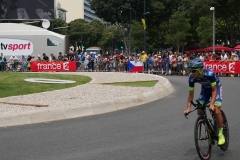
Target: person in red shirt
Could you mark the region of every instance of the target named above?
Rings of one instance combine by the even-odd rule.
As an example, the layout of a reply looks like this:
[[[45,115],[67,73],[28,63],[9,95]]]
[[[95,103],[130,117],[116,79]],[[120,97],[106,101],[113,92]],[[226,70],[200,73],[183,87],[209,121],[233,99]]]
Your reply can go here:
[[[207,57],[208,61],[211,61],[212,59],[212,53],[210,51]]]

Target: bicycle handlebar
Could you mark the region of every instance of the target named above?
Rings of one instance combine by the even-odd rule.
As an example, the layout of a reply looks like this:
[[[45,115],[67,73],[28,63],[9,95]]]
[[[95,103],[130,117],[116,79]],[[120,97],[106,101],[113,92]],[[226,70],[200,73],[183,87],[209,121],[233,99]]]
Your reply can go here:
[[[184,116],[188,119],[187,116],[188,114],[198,109],[202,109],[204,107],[210,107],[207,105],[211,102],[210,101],[206,103],[206,102],[202,104],[197,100],[196,99],[197,104],[196,104],[192,101],[190,101],[193,106],[196,107],[195,109],[189,112],[187,112],[189,113]]]

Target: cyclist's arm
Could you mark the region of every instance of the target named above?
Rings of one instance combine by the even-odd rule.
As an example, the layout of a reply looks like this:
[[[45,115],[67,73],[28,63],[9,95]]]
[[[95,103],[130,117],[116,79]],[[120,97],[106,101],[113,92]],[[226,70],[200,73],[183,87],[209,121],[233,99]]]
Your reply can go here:
[[[189,92],[188,96],[187,109],[190,110],[191,106],[191,101],[193,101],[194,94],[194,90],[192,89],[190,89]]]
[[[193,101],[194,95],[194,80],[192,76],[190,74],[189,79],[189,91],[187,105],[187,110],[190,111],[191,105],[191,101]]]

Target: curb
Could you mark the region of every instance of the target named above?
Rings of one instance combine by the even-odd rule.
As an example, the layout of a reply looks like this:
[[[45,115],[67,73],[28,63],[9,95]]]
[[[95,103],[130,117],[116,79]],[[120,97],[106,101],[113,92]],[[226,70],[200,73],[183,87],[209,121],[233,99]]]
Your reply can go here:
[[[17,114],[9,116],[10,115],[2,116],[0,118],[0,127],[14,126],[19,125],[29,124],[42,123],[47,123],[51,121],[54,121],[75,118],[89,116],[106,113],[112,112],[148,103],[162,98],[170,94],[174,91],[174,88],[170,82],[165,78],[161,77],[165,80],[157,83],[150,92],[143,93],[139,95],[130,97],[121,97],[116,99],[112,101],[108,101],[99,103],[89,103],[81,104],[81,107],[77,107],[76,105],[72,106],[67,106],[67,108],[60,107],[58,108],[49,108],[43,111],[29,111],[25,113]]]

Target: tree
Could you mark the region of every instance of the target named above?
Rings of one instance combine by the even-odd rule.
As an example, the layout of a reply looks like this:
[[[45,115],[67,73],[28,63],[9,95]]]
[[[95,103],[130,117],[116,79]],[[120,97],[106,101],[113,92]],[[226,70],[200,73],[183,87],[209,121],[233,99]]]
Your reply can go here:
[[[186,42],[188,36],[190,36],[189,30],[190,28],[189,20],[186,16],[186,15],[185,11],[176,11],[171,17],[169,21],[169,25],[168,34],[166,36],[166,41],[171,44],[177,46],[177,51],[179,51],[180,46],[184,46],[184,45]]]
[[[82,19],[77,19],[75,20],[70,22],[70,26],[71,26],[69,34],[70,42],[71,45],[74,45],[77,41],[77,44],[80,44],[80,46],[89,46],[91,31],[91,25],[86,21]]]
[[[196,30],[198,34],[199,40],[200,45],[204,47],[209,46],[207,45],[211,44],[212,40],[212,27],[210,27],[212,23],[212,20],[208,17],[200,17],[200,19],[198,27],[197,26]]]
[[[68,33],[68,27],[67,29],[68,25],[64,20],[60,19],[56,19],[54,20],[49,24],[51,24],[49,28],[47,29],[51,31],[52,31],[53,28],[53,31],[60,34],[67,35]],[[57,29],[59,27],[67,27],[65,28]],[[56,29],[54,29],[55,27]]]
[[[106,27],[102,32],[102,36],[99,42],[99,45],[104,48],[106,49],[104,50],[110,50],[114,51],[115,47],[115,44],[118,44],[118,41],[121,41],[122,37],[121,33],[119,31],[116,27],[112,26],[113,27]]]
[[[131,28],[132,32],[131,33],[132,37],[135,37],[132,40],[132,47],[136,49],[136,51],[141,51],[143,48],[143,37],[144,29],[142,25],[142,22],[134,20],[131,26],[132,30]]]
[[[96,46],[100,45],[98,43],[101,38],[103,33],[102,33],[105,27],[104,26],[102,22],[98,20],[94,20],[90,22],[91,29],[90,27],[89,29],[91,30],[89,37],[90,35],[90,45]]]

